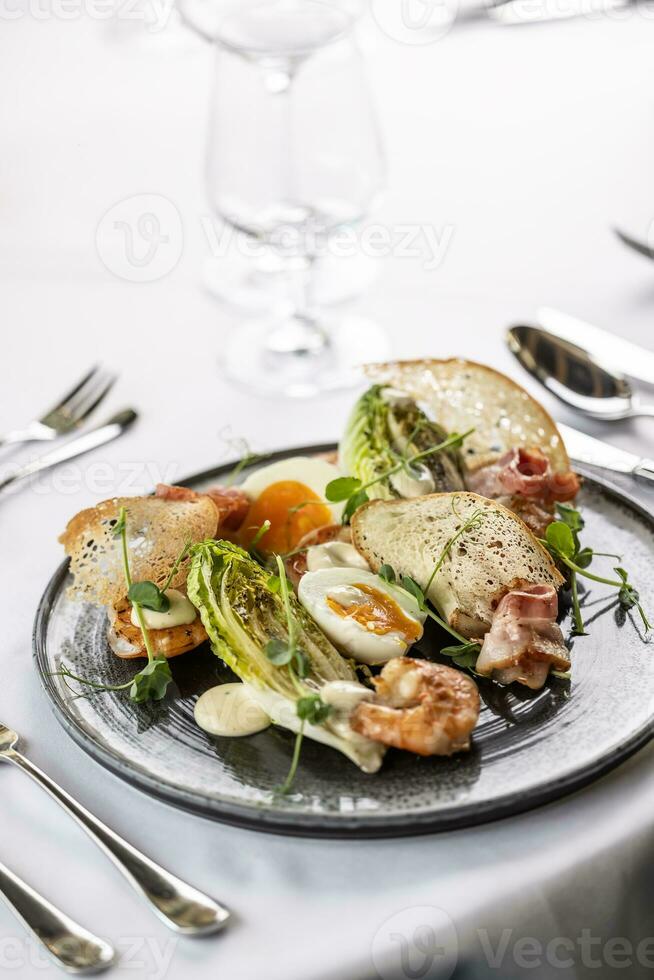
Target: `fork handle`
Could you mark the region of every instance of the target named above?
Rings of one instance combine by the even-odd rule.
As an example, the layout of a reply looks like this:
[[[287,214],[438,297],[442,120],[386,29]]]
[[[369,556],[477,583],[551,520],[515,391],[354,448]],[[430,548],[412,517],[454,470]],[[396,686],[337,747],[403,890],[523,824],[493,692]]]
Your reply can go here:
[[[22,769],[50,794],[77,822],[112,861],[130,884],[149,904],[158,916],[170,927],[176,931],[187,935],[202,935],[218,931],[226,922],[230,914],[228,910],[160,866],[122,838],[80,804],[53,780],[29,760],[15,750],[10,750],[4,757]]]
[[[109,967],[114,959],[114,950],[109,944],[85,929],[58,909],[7,868],[0,863],[0,895],[32,934],[45,948],[51,957],[66,971],[77,974],[97,973]]]

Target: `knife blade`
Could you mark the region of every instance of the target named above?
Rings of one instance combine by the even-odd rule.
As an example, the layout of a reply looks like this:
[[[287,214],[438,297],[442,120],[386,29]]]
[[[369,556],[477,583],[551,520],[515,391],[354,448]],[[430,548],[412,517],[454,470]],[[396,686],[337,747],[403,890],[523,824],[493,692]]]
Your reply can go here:
[[[557,2],[550,0],[497,0],[487,8],[487,14],[490,19],[507,26],[540,23],[562,20],[591,15],[599,16],[629,5],[633,0],[565,0]]]
[[[654,461],[615,447],[566,425],[561,423],[556,423],[563,438],[569,456],[575,461],[603,468],[619,473],[628,474],[654,482]]]
[[[634,343],[619,337],[570,315],[548,307],[543,307],[538,310],[537,318],[540,325],[550,332],[583,348],[600,364],[606,364],[632,378],[654,385],[654,353]]]
[[[43,455],[21,467],[0,481],[0,491],[17,482],[60,463],[71,460],[111,441],[116,438],[129,428],[138,417],[137,413],[131,409],[125,409],[115,415],[102,425],[88,431],[50,452]]]

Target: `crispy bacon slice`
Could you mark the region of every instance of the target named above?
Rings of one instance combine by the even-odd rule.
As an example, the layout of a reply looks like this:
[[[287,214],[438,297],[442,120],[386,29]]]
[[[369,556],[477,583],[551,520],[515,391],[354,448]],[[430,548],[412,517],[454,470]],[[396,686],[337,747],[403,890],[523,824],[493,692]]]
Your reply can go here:
[[[580,488],[579,477],[573,472],[557,473],[553,472],[548,458],[537,448],[516,448],[511,450],[495,462],[476,471],[468,476],[467,483],[469,489],[494,500],[506,496],[517,496],[537,501],[545,505],[550,505],[555,501],[563,502],[573,500]]]
[[[556,621],[558,610],[558,599],[556,591],[552,585],[525,584],[506,594],[500,602],[494,615],[490,631],[485,636],[476,667],[478,673],[492,678],[502,684],[520,683],[532,689],[540,689],[546,681],[550,668],[563,671],[568,670],[570,666],[569,653],[565,645],[562,632]]]
[[[191,500],[201,496],[208,496],[215,504],[219,513],[218,530],[237,530],[239,529],[249,510],[250,503],[245,493],[237,487],[215,486],[200,493],[189,488],[164,484],[157,484],[155,491],[155,495],[164,499],[173,500]]]

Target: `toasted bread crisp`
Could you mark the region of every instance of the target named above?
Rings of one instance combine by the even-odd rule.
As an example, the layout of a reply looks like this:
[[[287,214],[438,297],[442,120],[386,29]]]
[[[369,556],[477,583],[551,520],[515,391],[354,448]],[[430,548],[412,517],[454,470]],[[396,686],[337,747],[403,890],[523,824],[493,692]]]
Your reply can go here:
[[[126,588],[120,543],[113,535],[121,507],[125,507],[128,549],[131,573],[134,581],[150,580],[162,586],[175,560],[188,540],[195,543],[215,535],[218,524],[218,510],[210,497],[202,496],[194,500],[184,501],[165,500],[154,497],[134,497],[114,498],[82,511],[72,518],[63,534],[59,538],[71,560],[71,572],[74,578],[70,593],[72,597],[98,605],[113,606],[125,598]],[[170,585],[177,588],[187,580],[187,562],[183,562]]]
[[[352,520],[353,543],[376,573],[383,564],[391,565],[398,576],[408,575],[424,587],[431,581],[427,595],[452,626],[467,637],[480,637],[490,628],[496,607],[505,594],[520,584],[552,585],[558,591],[564,580],[548,553],[519,517],[498,503],[469,492],[430,495],[409,500],[373,501],[358,509]],[[480,515],[476,525],[460,535],[448,550],[448,544],[473,514]],[[436,575],[431,579],[434,568],[444,558]]]
[[[462,359],[436,360],[426,359],[366,365],[365,374],[374,382],[388,385],[406,393],[424,406],[434,419],[449,432],[464,432],[471,428],[475,430],[466,439],[462,452],[468,468],[474,470],[491,462],[509,449],[537,447],[549,459],[554,472],[568,472],[570,464],[564,443],[553,419],[540,403],[514,381],[490,367]]]

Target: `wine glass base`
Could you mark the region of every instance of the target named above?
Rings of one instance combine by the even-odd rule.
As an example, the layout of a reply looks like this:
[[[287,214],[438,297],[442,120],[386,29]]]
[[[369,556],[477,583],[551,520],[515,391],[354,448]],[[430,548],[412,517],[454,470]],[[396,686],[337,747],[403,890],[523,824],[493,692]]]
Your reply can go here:
[[[228,306],[252,314],[268,314],[272,311],[283,309],[288,303],[288,270],[284,261],[275,261],[274,256],[258,263],[244,256],[228,255],[224,257],[206,259],[202,276],[204,285],[213,297]],[[311,273],[312,302],[319,308],[328,307],[353,300],[368,290],[377,275],[377,265],[374,259],[360,254],[345,257],[325,256],[316,263]]]
[[[320,323],[327,339],[321,344],[314,342],[301,351],[290,352],[274,342],[274,338],[281,333],[278,322],[241,323],[227,346],[222,362],[223,370],[229,379],[257,394],[265,396],[284,396],[294,398],[307,398],[321,393],[356,387],[362,383],[361,365],[372,361],[383,360],[389,356],[388,338],[378,325],[361,317],[347,315],[336,318],[326,318]]]

